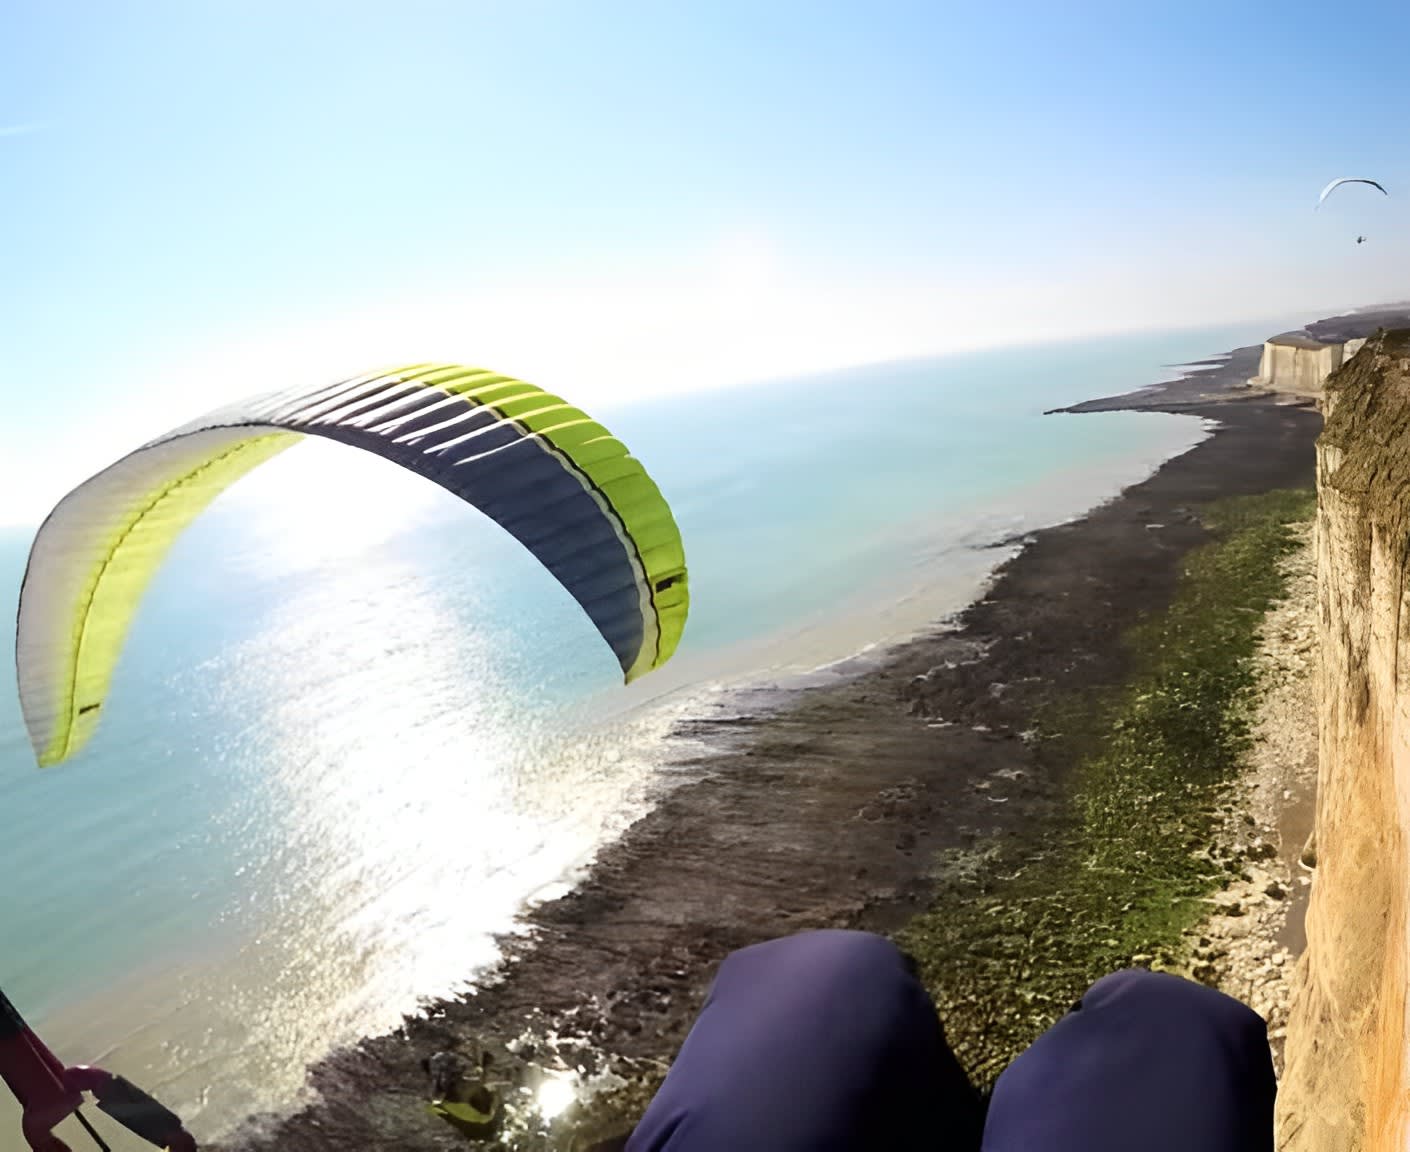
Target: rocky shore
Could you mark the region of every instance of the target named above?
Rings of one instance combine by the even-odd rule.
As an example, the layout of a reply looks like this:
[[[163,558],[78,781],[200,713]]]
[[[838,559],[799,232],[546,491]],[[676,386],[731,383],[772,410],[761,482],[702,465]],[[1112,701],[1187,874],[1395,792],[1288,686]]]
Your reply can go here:
[[[1286,597],[1265,616],[1257,662],[1262,689],[1256,716],[1255,742],[1211,850],[1216,859],[1236,861],[1240,871],[1216,899],[1210,915],[1186,935],[1190,945],[1189,974],[1246,1002],[1267,1019],[1277,1068],[1281,1072],[1294,965],[1306,942],[1303,925],[1314,857],[1304,850],[1311,832],[1317,770],[1315,670],[1316,652],[1316,570],[1311,523],[1297,527],[1298,547],[1285,559]]]
[[[256,1119],[222,1147],[248,1149],[465,1149],[467,1134],[429,1111],[431,1058],[446,1053],[492,1088],[505,1107],[485,1147],[585,1149],[626,1132],[686,1034],[719,960],[732,949],[778,934],[822,926],[861,927],[903,935],[928,925],[920,951],[947,1025],[979,1081],[992,1076],[1008,1054],[1050,1023],[1067,993],[1110,965],[1144,962],[1189,970],[1251,1000],[1279,1031],[1285,999],[1279,975],[1297,944],[1291,909],[1302,881],[1288,855],[1284,813],[1304,801],[1305,749],[1279,747],[1279,717],[1298,707],[1293,671],[1305,656],[1296,600],[1305,593],[1305,572],[1289,551],[1288,596],[1265,622],[1262,660],[1271,689],[1249,773],[1190,818],[1210,821],[1203,865],[1182,878],[1160,932],[1141,921],[1144,943],[1124,934],[1120,899],[1078,955],[1051,949],[1046,974],[998,946],[986,976],[1024,994],[1022,1012],[986,984],[951,980],[946,973],[973,968],[969,938],[933,931],[952,881],[998,897],[1015,859],[1041,884],[1044,865],[1057,859],[1068,812],[1108,734],[1101,729],[1145,659],[1133,641],[1181,600],[1193,558],[1246,530],[1282,555],[1281,520],[1223,532],[1217,502],[1311,490],[1318,415],[1306,406],[1215,387],[1200,373],[1124,406],[1198,414],[1216,425],[1209,439],[1078,521],[1040,532],[996,573],[984,598],[931,634],[900,647],[872,671],[838,684],[803,690],[761,716],[747,706],[692,722],[714,751],[678,769],[653,810],[599,857],[578,889],[527,914],[527,934],[505,941],[506,960],[473,994],[435,1005],[397,1031],[333,1055],[311,1072],[318,1100],[291,1117]],[[1061,716],[1082,717],[1083,739],[1054,729]]]

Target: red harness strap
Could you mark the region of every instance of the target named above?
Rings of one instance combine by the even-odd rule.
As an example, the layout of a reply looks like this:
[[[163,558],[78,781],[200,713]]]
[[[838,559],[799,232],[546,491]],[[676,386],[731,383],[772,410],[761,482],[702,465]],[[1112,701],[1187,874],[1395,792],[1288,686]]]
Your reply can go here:
[[[83,1097],[68,1084],[65,1067],[28,1027],[8,999],[0,991],[0,1076],[22,1107],[22,1133],[33,1152],[70,1152],[68,1146],[52,1133],[52,1129],[81,1105]]]
[[[195,1152],[196,1144],[175,1114],[123,1078],[93,1066],[65,1067],[31,1030],[7,998],[0,991],[0,1077],[22,1106],[22,1133],[33,1152],[71,1152],[67,1144],[52,1134],[53,1128],[81,1107],[86,1092],[94,1095],[101,1110],[131,1132],[155,1146],[174,1152]],[[106,1146],[80,1113],[77,1118],[100,1146]]]

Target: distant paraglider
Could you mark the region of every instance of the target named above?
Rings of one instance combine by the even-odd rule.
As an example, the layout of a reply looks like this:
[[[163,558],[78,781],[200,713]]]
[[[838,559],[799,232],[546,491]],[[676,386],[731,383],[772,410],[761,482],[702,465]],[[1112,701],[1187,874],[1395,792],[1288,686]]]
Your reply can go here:
[[[1333,191],[1342,185],[1352,183],[1367,184],[1377,189],[1385,195],[1389,195],[1385,188],[1375,180],[1364,178],[1337,178],[1328,183],[1322,191],[1317,202],[1316,208],[1320,208],[1323,203]]]
[[[1356,178],[1345,177],[1332,180],[1323,189],[1313,210],[1320,209],[1322,205],[1334,191],[1343,185],[1350,184],[1364,184],[1374,188],[1386,196],[1390,195],[1385,188],[1377,181],[1367,178]],[[1367,242],[1367,237],[1363,235],[1357,235],[1354,242],[1359,246]]]
[[[127,629],[143,592],[175,539],[223,489],[306,435],[324,437],[366,450],[431,480],[483,512],[519,540],[576,600],[613,652],[628,682],[667,662],[678,644],[688,612],[687,574],[681,537],[668,504],[642,465],[604,427],[556,395],[510,377],[457,365],[421,364],[319,387],[260,396],[210,414],[136,449],[72,491],[52,511],[35,537],[19,602],[16,659],[23,714],[40,764],[56,764],[78,752],[96,726]]]

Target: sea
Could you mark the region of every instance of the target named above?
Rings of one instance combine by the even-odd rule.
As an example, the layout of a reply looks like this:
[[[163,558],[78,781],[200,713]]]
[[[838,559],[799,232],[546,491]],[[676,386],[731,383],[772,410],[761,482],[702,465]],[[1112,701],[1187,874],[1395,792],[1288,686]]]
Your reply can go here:
[[[693,601],[684,643],[670,665],[624,689],[615,660],[570,597],[500,528],[433,485],[349,448],[309,440],[234,486],[180,539],[142,601],[95,738],[79,757],[53,769],[37,769],[22,722],[11,660],[0,661],[0,986],[64,1060],[120,1070],[181,1112],[198,1138],[218,1137],[249,1115],[292,1108],[304,1098],[306,1069],[336,1045],[392,1028],[428,998],[464,991],[497,960],[496,937],[517,931],[524,907],[565,891],[601,848],[641,815],[694,748],[673,730],[747,689],[803,683],[945,619],[971,600],[1021,534],[1079,516],[1210,434],[1202,419],[1146,413],[1043,415],[1053,408],[1174,377],[1173,366],[1259,340],[1272,328],[1243,326],[967,353],[643,401],[596,413],[643,461],[671,502],[685,540]],[[0,602],[12,651],[12,619],[33,529],[0,529]],[[20,1146],[12,1101],[0,1099],[0,1147]]]

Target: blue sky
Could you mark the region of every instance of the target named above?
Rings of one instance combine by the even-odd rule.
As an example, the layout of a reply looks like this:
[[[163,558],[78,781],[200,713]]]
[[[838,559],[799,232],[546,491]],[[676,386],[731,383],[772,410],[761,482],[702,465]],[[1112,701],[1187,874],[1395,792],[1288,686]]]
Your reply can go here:
[[[0,436],[0,523],[53,496],[134,442],[231,395],[406,358],[452,355],[530,378],[589,402],[989,343],[1317,311],[1410,295],[1409,76],[1395,53],[1410,35],[1407,6],[1274,3],[701,3],[153,2],[0,0],[0,335],[5,351],[5,417]],[[1310,206],[1330,177],[1377,175],[1396,198],[1351,192],[1315,215]]]

